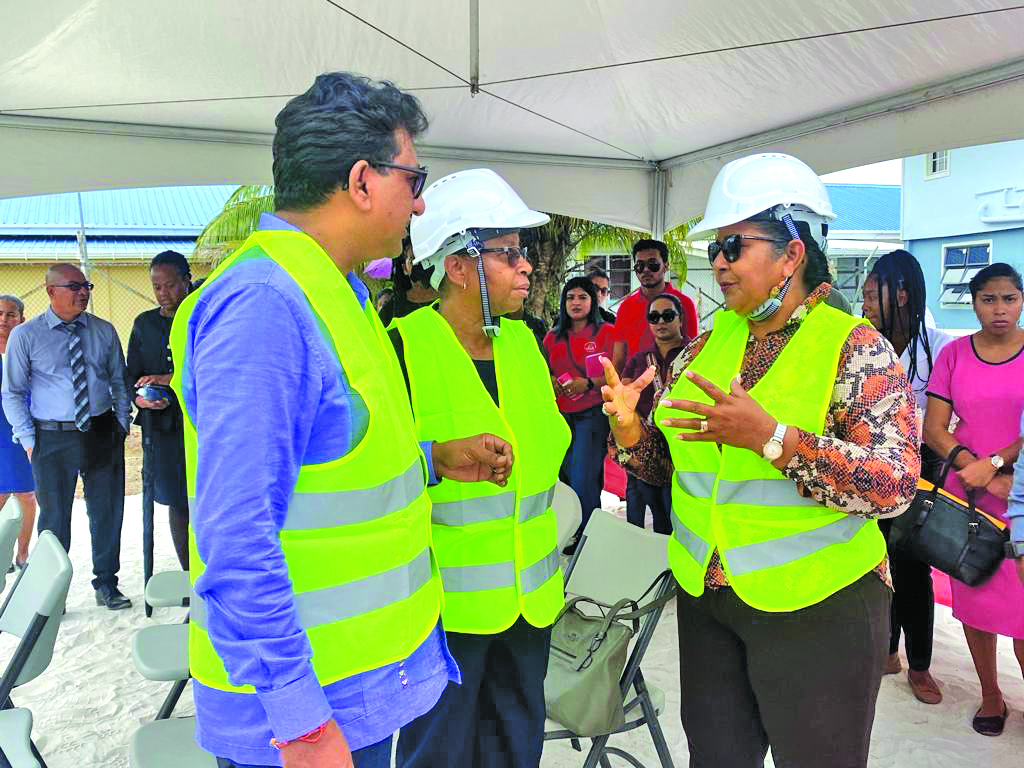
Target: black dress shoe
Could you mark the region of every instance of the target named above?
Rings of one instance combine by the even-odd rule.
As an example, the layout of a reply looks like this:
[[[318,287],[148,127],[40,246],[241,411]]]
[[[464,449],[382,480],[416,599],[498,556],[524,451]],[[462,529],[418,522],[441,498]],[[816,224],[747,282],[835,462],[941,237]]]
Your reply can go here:
[[[95,591],[96,601],[97,605],[105,606],[110,610],[119,610],[132,607],[131,601],[120,592],[116,587],[102,586]]]
[[[988,736],[999,736],[1003,732],[1006,720],[1008,716],[1008,710],[1004,701],[1003,711],[1001,715],[983,717],[977,714],[973,717],[972,724],[973,729],[980,734]]]

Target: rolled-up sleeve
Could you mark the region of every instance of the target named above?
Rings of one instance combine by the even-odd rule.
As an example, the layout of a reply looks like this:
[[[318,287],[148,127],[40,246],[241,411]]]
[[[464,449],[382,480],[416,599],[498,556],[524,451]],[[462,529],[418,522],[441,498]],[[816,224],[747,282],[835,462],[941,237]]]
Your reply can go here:
[[[3,363],[2,406],[7,420],[11,425],[14,440],[27,449],[34,448],[35,429],[30,409],[30,391],[31,367],[29,346],[31,339],[25,332],[16,327],[10,334],[7,351]]]
[[[289,741],[317,727],[331,717],[331,709],[310,662],[312,650],[296,614],[291,583],[279,540],[287,506],[308,445],[323,387],[325,364],[294,318],[304,309],[266,283],[245,284],[229,295],[221,294],[193,312],[188,335],[191,346],[184,359],[185,403],[197,427],[196,502],[191,514],[197,549],[206,569],[196,582],[196,592],[205,605],[209,638],[224,664],[232,685],[253,685],[276,738]]]
[[[783,472],[825,506],[841,512],[872,518],[897,516],[907,509],[915,494],[920,465],[916,402],[898,358],[890,345],[875,330],[860,326],[851,333],[840,359],[837,377],[823,435],[800,430],[797,451]]]

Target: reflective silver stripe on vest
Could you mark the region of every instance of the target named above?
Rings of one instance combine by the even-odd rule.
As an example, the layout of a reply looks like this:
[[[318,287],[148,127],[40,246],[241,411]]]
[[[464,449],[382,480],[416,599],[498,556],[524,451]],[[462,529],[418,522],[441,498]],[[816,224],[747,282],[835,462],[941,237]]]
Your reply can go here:
[[[430,582],[432,575],[430,549],[424,549],[416,558],[406,565],[356,581],[339,586],[293,595],[300,626],[304,629],[330,624],[353,618],[407,599]],[[190,603],[190,620],[206,629],[207,615],[204,603],[193,591]]]
[[[523,594],[529,594],[544,585],[551,577],[557,573],[559,565],[559,557],[557,547],[541,560],[523,570],[520,575],[521,587]]]
[[[689,495],[701,499],[710,499],[712,495],[717,474],[713,472],[688,472],[680,471],[676,473],[676,479],[678,484],[683,491]]]
[[[723,554],[732,575],[741,575],[768,568],[787,564],[816,553],[834,545],[848,542],[868,523],[868,519],[851,516],[847,516],[835,522],[816,529],[784,537],[724,551]]]
[[[543,515],[552,504],[555,491],[555,487],[553,485],[551,488],[540,493],[523,498],[520,504],[519,522],[524,523],[536,517]]]
[[[679,519],[675,513],[670,513],[672,518],[673,534],[675,538],[698,564],[703,566],[710,550],[710,545],[686,527]]]
[[[376,520],[406,508],[421,495],[425,487],[424,475],[420,461],[416,460],[408,469],[399,476],[375,488],[324,493],[295,493],[290,501],[282,530],[293,531],[331,528]]]
[[[455,502],[433,503],[431,515],[433,524],[455,527],[505,519],[514,515],[515,509],[515,492],[508,492],[495,496],[491,496]]]
[[[444,591],[452,593],[485,591],[515,586],[515,571],[513,563],[499,563],[495,564],[441,568],[441,575]]]
[[[721,480],[719,484],[716,504],[739,504],[751,506],[770,507],[819,507],[823,506],[812,498],[801,496],[793,481],[786,478],[777,479],[755,479],[736,482]]]

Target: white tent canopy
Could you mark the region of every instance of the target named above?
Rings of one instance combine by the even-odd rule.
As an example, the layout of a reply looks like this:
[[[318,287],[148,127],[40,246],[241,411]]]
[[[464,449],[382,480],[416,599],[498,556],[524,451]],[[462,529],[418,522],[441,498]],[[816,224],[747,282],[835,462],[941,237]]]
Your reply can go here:
[[[273,117],[290,97],[305,90],[318,72],[344,69],[391,80],[420,97],[432,122],[419,147],[433,178],[460,168],[487,165],[504,174],[533,207],[660,233],[700,213],[710,182],[724,162],[750,151],[780,150],[798,155],[821,173],[920,152],[1024,137],[1024,9],[999,0],[636,0],[391,0],[178,0],[172,3],[132,0],[7,0],[0,38],[0,197],[114,187],[214,183],[269,183]]]

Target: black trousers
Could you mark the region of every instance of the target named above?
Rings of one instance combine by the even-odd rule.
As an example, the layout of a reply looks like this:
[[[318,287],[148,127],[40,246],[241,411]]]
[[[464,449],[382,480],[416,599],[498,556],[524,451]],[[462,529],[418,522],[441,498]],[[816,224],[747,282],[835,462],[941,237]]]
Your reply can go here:
[[[730,588],[707,590],[697,599],[680,590],[677,599],[681,692],[681,718],[689,746],[691,768],[762,768],[769,745],[777,768],[862,768],[866,767],[875,707],[887,645],[890,590],[874,573],[867,573],[855,583],[812,606],[793,612],[769,613],[747,606]]]
[[[478,635],[450,632],[446,634],[449,649],[460,667],[463,684],[449,683],[440,700],[432,710],[401,729],[397,743],[396,768],[537,768],[542,753],[545,715],[543,687],[546,673],[551,630],[535,628],[520,617],[512,627],[495,635]]]
[[[655,486],[638,479],[631,475],[627,475],[626,500],[627,505],[626,514],[628,522],[641,528],[645,528],[645,516],[647,505],[651,508],[654,533],[667,534],[672,534],[671,511],[671,486]]]
[[[889,655],[898,653],[901,631],[904,637],[909,669],[917,671],[929,670],[932,656],[934,623],[934,596],[930,565],[906,554],[897,548],[889,547],[888,551],[890,568],[894,591],[890,622]],[[881,532],[888,538],[892,523],[891,519],[878,520]]]
[[[67,551],[71,548],[71,513],[78,476],[82,478],[92,545],[93,587],[117,587],[125,490],[124,445],[125,434],[111,411],[92,419],[89,432],[64,432],[36,429],[32,467],[39,507],[38,531],[51,530]]]

